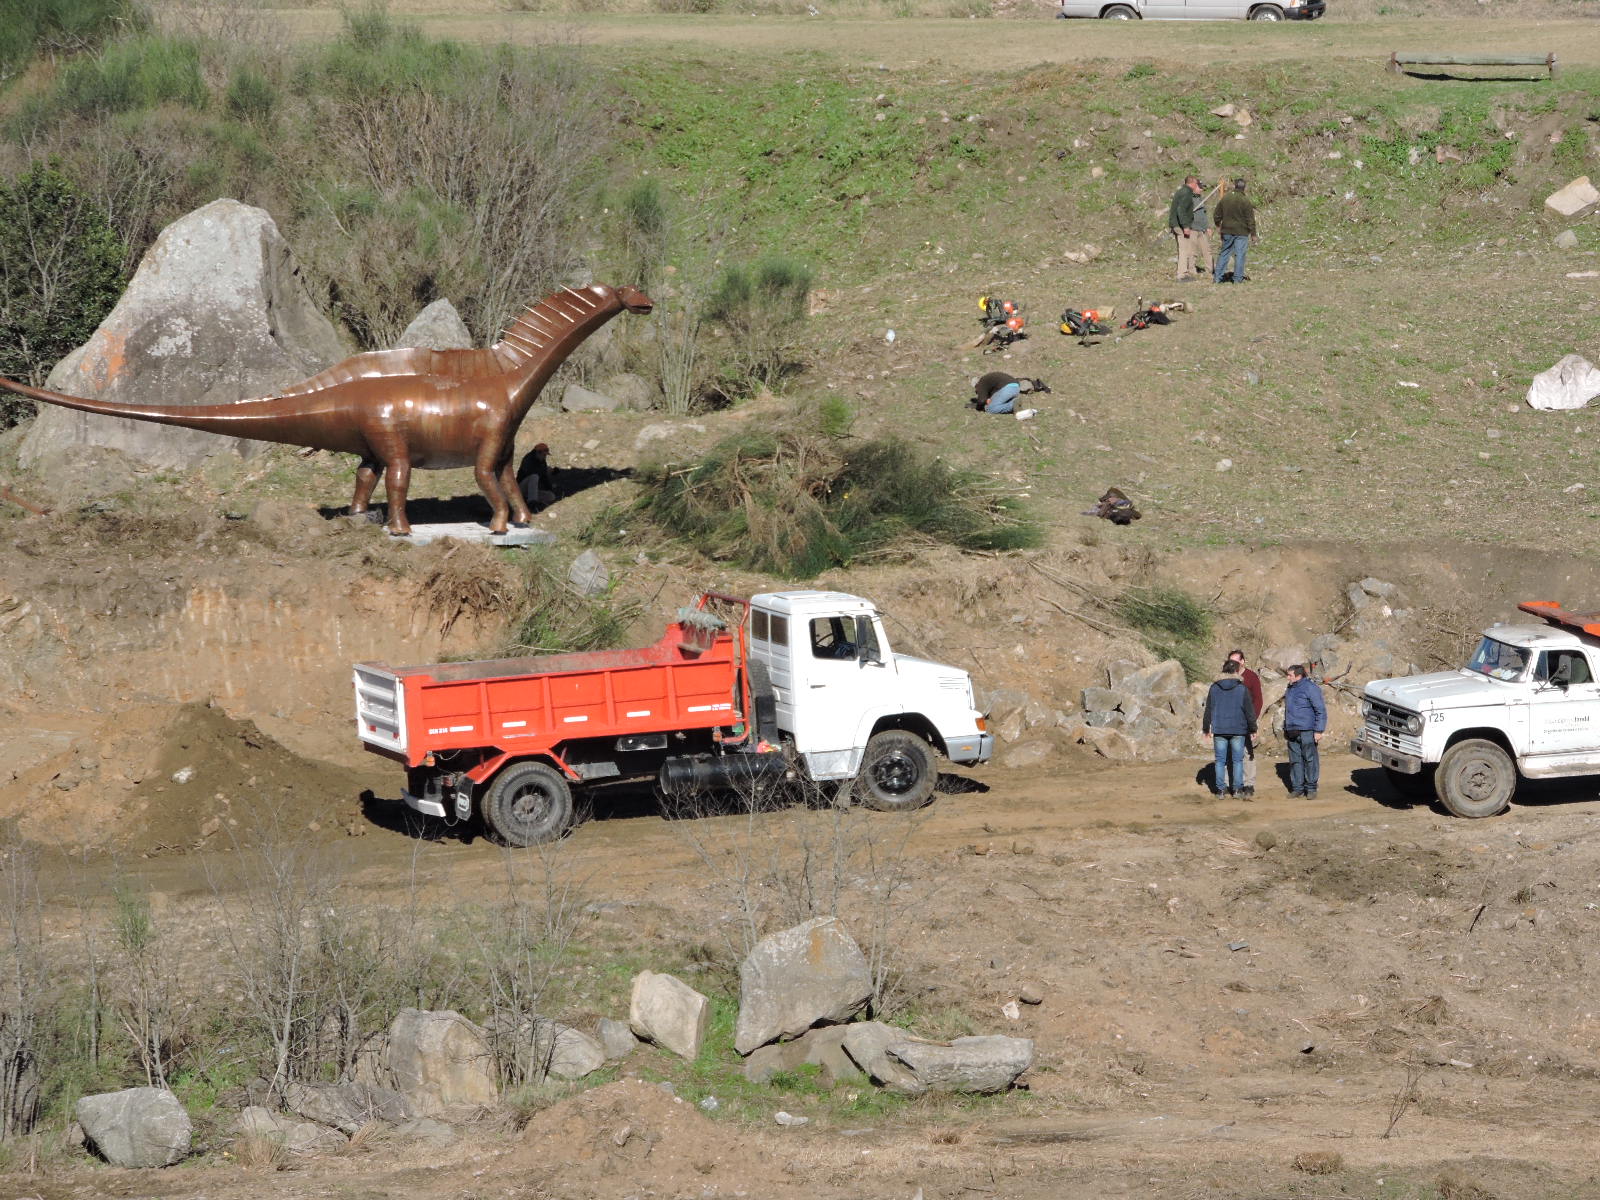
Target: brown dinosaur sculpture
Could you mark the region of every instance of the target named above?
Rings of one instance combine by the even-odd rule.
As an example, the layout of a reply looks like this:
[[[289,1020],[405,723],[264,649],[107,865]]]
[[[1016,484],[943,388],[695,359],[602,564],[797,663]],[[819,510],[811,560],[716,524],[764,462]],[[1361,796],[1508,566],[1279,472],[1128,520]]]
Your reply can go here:
[[[0,378],[0,387],[40,401],[84,411],[235,436],[360,455],[351,512],[366,513],[382,467],[389,512],[387,527],[393,535],[409,534],[406,501],[411,470],[474,467],[476,481],[492,507],[491,533],[506,533],[509,518],[523,525],[532,519],[512,471],[513,438],[528,410],[556,369],[584,339],[621,312],[650,313],[654,303],[637,288],[598,285],[555,292],[513,320],[493,347],[467,350],[396,349],[358,354],[274,396],[213,405],[143,407],[72,397]]]

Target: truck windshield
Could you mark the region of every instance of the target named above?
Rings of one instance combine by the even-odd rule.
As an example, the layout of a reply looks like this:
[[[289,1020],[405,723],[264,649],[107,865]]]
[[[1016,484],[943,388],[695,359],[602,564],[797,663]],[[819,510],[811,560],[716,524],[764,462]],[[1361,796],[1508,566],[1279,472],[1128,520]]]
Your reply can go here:
[[[1515,680],[1523,675],[1529,661],[1529,651],[1485,636],[1470,660],[1467,669],[1501,680]]]

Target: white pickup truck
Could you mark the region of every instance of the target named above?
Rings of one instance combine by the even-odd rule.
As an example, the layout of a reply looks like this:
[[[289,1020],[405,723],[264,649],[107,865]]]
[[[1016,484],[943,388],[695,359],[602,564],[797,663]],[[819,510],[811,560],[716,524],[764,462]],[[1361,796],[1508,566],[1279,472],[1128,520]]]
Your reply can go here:
[[[1352,743],[1352,752],[1382,765],[1392,783],[1404,793],[1423,794],[1430,788],[1449,812],[1460,817],[1489,817],[1508,808],[1520,780],[1600,774],[1600,614],[1570,614],[1553,601],[1519,603],[1519,610],[1541,618],[1546,625],[1496,624],[1488,629],[1465,667],[1452,671],[1368,682],[1364,691],[1364,726]]]

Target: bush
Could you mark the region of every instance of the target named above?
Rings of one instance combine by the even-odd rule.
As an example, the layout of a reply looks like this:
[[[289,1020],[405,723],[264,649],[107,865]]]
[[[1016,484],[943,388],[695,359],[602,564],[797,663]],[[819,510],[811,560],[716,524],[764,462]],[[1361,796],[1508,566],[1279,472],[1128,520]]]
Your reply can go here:
[[[1164,659],[1175,659],[1183,665],[1187,678],[1192,682],[1211,678],[1214,674],[1213,665],[1205,658],[1211,649],[1213,622],[1209,610],[1181,589],[1167,586],[1129,588],[1115,600],[1113,607],[1119,617],[1142,635],[1147,648]]]
[[[277,92],[270,80],[259,71],[249,66],[241,66],[235,70],[229,82],[225,97],[225,103],[230,114],[241,120],[256,122],[266,122],[271,120],[277,104]]]
[[[35,53],[69,52],[91,47],[120,27],[138,27],[142,22],[140,13],[131,0],[8,0],[4,19],[0,21],[0,83],[23,67]]]
[[[745,431],[723,440],[693,469],[658,462],[643,468],[641,510],[665,530],[673,532],[710,557],[790,578],[805,578],[867,556],[907,556],[928,545],[945,544],[968,550],[1009,550],[1039,545],[1041,534],[1013,497],[1002,494],[981,474],[958,469],[896,439],[880,439],[849,445],[807,428]]]
[[[0,374],[38,384],[57,360],[86,339],[115,304],[123,282],[124,248],[103,211],[53,165],[38,163],[8,187],[0,186]],[[31,415],[32,402],[15,397],[0,401],[0,429]]]
[[[511,621],[511,632],[500,655],[511,656],[606,649],[623,644],[642,610],[637,603],[616,603],[608,596],[587,596],[568,585],[563,571],[547,556],[536,555],[531,558],[524,579],[523,597]]]
[[[733,344],[729,381],[738,392],[751,393],[759,386],[770,386],[794,367],[798,341],[807,315],[807,305],[813,277],[808,266],[785,258],[768,257],[749,268],[737,265],[726,267],[713,286],[707,301],[707,317],[727,329]]]
[[[194,42],[184,39],[145,35],[111,43],[102,56],[77,60],[64,70],[50,91],[25,105],[17,117],[15,132],[27,137],[72,116],[88,118],[107,114],[150,109],[167,102],[202,110],[210,99],[201,71],[199,49]]]

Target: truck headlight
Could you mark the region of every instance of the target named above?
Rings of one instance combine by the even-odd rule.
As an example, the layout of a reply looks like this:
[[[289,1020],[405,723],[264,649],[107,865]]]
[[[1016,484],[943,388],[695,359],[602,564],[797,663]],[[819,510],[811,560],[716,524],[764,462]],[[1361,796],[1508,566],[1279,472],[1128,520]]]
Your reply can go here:
[[[1424,726],[1423,718],[1417,714],[1412,714],[1407,716],[1404,722],[1403,727],[1406,733],[1413,736],[1417,736],[1421,734]]]
[[[1361,702],[1361,710],[1363,718],[1369,718],[1373,715],[1374,707],[1371,700],[1363,698]]]

